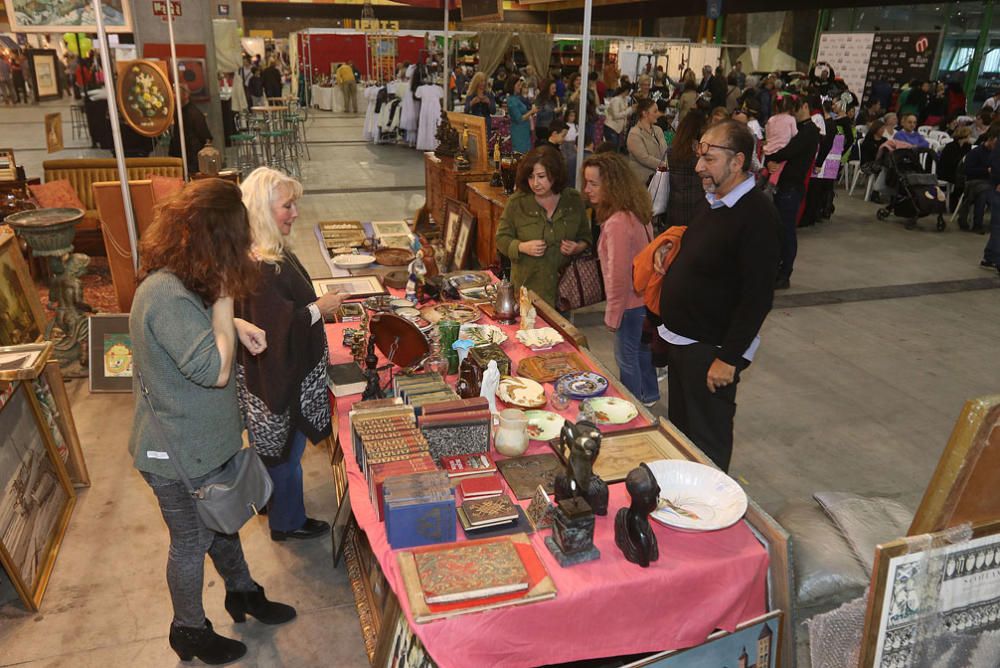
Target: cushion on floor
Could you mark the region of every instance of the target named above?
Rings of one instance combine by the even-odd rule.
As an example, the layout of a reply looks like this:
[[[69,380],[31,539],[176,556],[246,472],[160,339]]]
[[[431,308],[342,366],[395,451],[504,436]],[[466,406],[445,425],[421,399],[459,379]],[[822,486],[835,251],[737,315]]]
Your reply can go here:
[[[910,524],[913,517],[913,511],[894,500],[882,497],[869,497],[843,492],[817,492],[814,496],[825,512],[837,526],[865,569],[866,576],[871,574],[877,545],[906,536]]]

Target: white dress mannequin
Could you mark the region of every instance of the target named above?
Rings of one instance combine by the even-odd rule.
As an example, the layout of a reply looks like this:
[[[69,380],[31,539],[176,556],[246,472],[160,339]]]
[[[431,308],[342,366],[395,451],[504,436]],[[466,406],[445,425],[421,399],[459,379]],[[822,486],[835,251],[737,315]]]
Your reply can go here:
[[[436,132],[440,120],[441,112],[441,102],[444,96],[444,92],[441,86],[437,85],[426,84],[419,87],[415,94],[421,103],[416,148],[421,151],[428,151],[433,150],[437,147]]]
[[[367,102],[363,135],[364,139],[368,141],[377,141],[379,135],[378,124],[375,112],[376,100],[380,87],[376,86],[370,86],[364,89],[363,97]]]
[[[415,73],[416,69],[416,65],[410,65],[407,69],[404,79],[405,85],[397,87],[397,94],[403,99],[402,106],[400,124],[400,128],[406,132],[406,140],[412,146],[416,144],[417,137],[419,110],[419,102],[415,97],[410,88],[410,84]]]

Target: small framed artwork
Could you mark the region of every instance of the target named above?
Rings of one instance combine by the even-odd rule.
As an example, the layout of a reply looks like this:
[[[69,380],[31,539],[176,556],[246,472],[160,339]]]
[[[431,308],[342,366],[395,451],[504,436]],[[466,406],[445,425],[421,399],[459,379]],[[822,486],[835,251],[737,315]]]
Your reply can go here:
[[[0,229],[0,345],[6,346],[36,342],[43,338],[46,320],[38,295],[30,278],[28,269],[17,243],[15,235],[10,229]]]
[[[331,292],[343,292],[347,294],[349,299],[353,299],[377,295],[386,294],[387,292],[380,278],[376,275],[359,275],[312,280],[313,286],[318,297]]]
[[[474,223],[475,219],[471,212],[464,205],[460,217],[459,226],[451,270],[456,271],[462,270],[468,268],[473,244]]]
[[[379,245],[383,248],[396,248],[409,249],[412,247],[413,243],[412,237],[408,234],[393,234],[380,237],[379,240]]]
[[[450,262],[454,255],[457,243],[461,220],[462,212],[464,205],[460,202],[451,198],[447,198],[445,205],[445,217],[443,229],[444,249],[447,256]]]
[[[47,152],[50,153],[61,151],[64,147],[63,140],[63,130],[61,113],[56,113],[46,114],[44,118],[46,144]]]
[[[611,432],[602,439],[600,456],[594,464],[594,472],[606,482],[611,483],[623,481],[631,470],[640,464],[665,459],[685,459],[682,453],[680,453],[659,429],[655,426],[623,432]]]
[[[61,98],[62,88],[57,66],[57,51],[50,49],[31,50],[27,53],[32,65],[33,84],[40,102]]]
[[[381,239],[387,236],[400,235],[408,235],[412,232],[405,221],[379,221],[377,222],[372,222],[371,225],[375,236]]]
[[[755,668],[780,668],[782,664],[780,635],[783,611],[777,610],[738,625],[733,632],[718,631],[710,635],[704,643],[687,649],[669,651],[655,654],[625,665],[623,668],[702,668],[708,666],[751,666]]]
[[[914,665],[920,638],[930,643],[934,637],[921,631],[924,623],[930,622],[926,628],[945,630],[978,639],[995,630],[1000,603],[1000,521],[973,525],[971,539],[952,542],[946,532],[930,533],[930,542],[903,538],[877,546],[872,572],[859,663],[863,668]],[[976,661],[978,641],[968,646],[955,642],[948,665],[996,665],[995,661]],[[956,641],[959,635],[950,635]]]
[[[89,376],[91,392],[131,392],[133,371],[132,356],[132,346],[128,322],[128,314],[97,314],[89,317]]]
[[[54,421],[53,439],[58,444],[60,440],[65,444],[67,473],[74,487],[89,487],[91,483],[74,418],[72,408],[59,363],[56,359],[50,359],[46,364],[42,375],[35,379],[37,397],[43,412],[50,421]]]
[[[53,348],[53,343],[49,341],[41,341],[43,342],[0,347],[0,380],[28,380],[36,378],[42,373]]]
[[[75,493],[40,413],[37,401],[25,382],[18,382],[0,408],[0,492],[0,561],[23,602],[32,612],[39,609],[75,501]]]

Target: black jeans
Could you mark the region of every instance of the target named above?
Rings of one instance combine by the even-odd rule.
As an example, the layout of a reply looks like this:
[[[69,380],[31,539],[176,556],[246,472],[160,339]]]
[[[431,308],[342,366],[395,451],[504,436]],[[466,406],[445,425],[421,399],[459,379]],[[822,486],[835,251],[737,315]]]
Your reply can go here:
[[[256,587],[247,566],[238,534],[228,535],[219,534],[206,527],[195,510],[195,502],[182,482],[147,473],[141,472],[156,496],[170,535],[170,543],[166,572],[174,613],[173,623],[178,626],[200,628],[204,626],[205,618],[202,600],[204,573],[204,557],[207,552],[224,581],[226,591],[255,591]],[[197,489],[208,476],[192,479],[192,483]]]
[[[775,192],[773,200],[781,220],[781,264],[778,274],[778,279],[789,279],[792,273],[797,252],[797,217],[803,194],[794,189],[783,189]]]
[[[668,364],[668,418],[723,471],[728,471],[733,447],[733,424],[736,408],[735,396],[741,370],[747,365],[744,360],[738,365],[733,383],[712,393],[707,388],[707,372],[717,356],[718,350],[713,344],[695,343],[688,345],[668,344],[667,358]]]

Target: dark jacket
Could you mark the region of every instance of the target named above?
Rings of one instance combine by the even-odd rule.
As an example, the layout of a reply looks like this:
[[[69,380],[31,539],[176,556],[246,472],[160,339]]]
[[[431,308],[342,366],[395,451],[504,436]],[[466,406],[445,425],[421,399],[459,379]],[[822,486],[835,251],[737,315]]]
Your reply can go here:
[[[777,185],[777,190],[794,189],[804,193],[806,176],[813,167],[815,157],[819,148],[820,138],[819,130],[810,118],[797,123],[798,132],[789,142],[786,146],[775,153],[766,157],[767,160],[786,163],[781,172]]]
[[[985,180],[990,178],[990,166],[991,154],[985,145],[976,145],[968,154],[965,159],[965,163],[964,167],[966,180]]]
[[[952,141],[942,149],[937,168],[937,174],[940,179],[954,183],[956,180],[958,167],[961,161],[970,151],[971,145],[962,141]]]
[[[184,126],[185,144],[187,151],[187,164],[189,173],[193,174],[199,171],[197,154],[205,145],[208,141],[213,139],[204,114],[197,107],[194,103],[190,102],[182,108]],[[179,124],[175,122],[174,131],[171,137],[169,149],[169,155],[175,157],[181,157]]]

